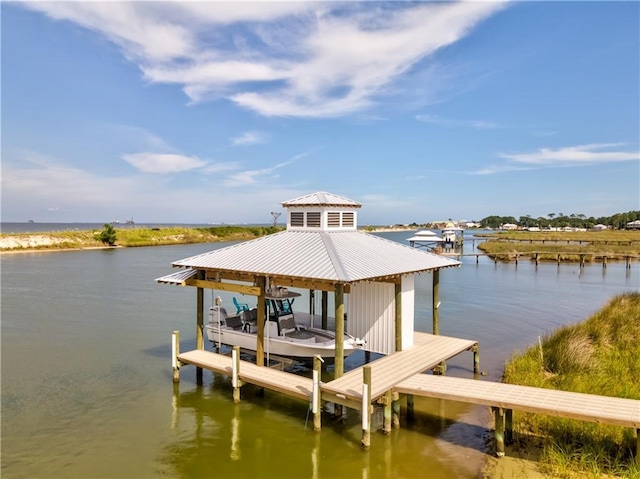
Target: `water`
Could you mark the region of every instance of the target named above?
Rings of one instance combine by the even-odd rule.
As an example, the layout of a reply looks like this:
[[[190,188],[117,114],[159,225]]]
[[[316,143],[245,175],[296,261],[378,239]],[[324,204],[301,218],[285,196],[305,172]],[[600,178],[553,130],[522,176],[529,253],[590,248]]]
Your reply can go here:
[[[49,477],[54,478],[236,477],[267,478],[409,478],[413,477],[460,478],[476,477],[484,457],[481,451],[487,429],[478,421],[478,408],[416,397],[417,420],[396,430],[386,437],[381,434],[382,412],[376,409],[370,451],[361,451],[359,414],[351,410],[342,422],[325,416],[321,433],[313,433],[306,403],[266,391],[262,398],[251,385],[243,386],[241,404],[233,404],[229,379],[204,372],[204,386],[196,386],[195,368],[184,367],[177,390],[171,382],[170,339],[172,330],[181,330],[182,350],[193,349],[195,333],[195,289],[159,285],[152,280],[171,271],[170,262],[219,247],[225,244],[194,245],[47,253],[2,255],[2,476],[9,478]],[[463,258],[463,267],[443,270],[440,275],[440,333],[480,341],[481,368],[491,379],[499,379],[503,364],[514,350],[523,349],[560,325],[581,321],[605,304],[614,294],[640,289],[639,264],[627,271],[624,264],[592,265],[581,270],[577,265],[495,264],[487,259]],[[416,281],[416,330],[431,332],[431,274],[421,274]],[[450,361],[448,374],[469,377],[473,365],[470,352]],[[410,232],[380,234],[405,244]],[[231,296],[218,292],[225,304],[231,304]],[[347,368],[363,357],[351,356]]]

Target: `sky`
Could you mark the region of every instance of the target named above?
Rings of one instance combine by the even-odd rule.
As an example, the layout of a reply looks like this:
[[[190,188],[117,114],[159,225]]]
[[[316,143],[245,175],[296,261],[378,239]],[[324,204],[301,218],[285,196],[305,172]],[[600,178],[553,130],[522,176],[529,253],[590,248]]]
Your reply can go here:
[[[359,225],[418,223],[447,219],[479,220],[489,215],[546,217],[551,212],[599,217],[640,209],[640,2],[634,2],[279,2],[1,2],[1,152],[2,222],[106,222],[133,218],[138,223],[270,223],[284,201],[322,190],[360,202]]]

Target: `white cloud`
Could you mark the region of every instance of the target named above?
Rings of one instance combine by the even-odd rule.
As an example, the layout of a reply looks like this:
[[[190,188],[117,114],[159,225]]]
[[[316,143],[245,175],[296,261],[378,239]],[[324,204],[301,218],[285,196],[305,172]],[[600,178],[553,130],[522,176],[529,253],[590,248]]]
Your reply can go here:
[[[122,155],[123,159],[140,171],[146,173],[177,173],[191,170],[205,166],[206,162],[195,157],[191,157],[177,154],[164,154],[160,153],[142,152],[144,153],[126,154]]]
[[[625,145],[621,143],[600,143],[558,148],[541,148],[534,152],[513,154],[499,154],[501,158],[508,160],[505,164],[489,166],[475,171],[467,172],[467,174],[478,175],[489,175],[517,171],[526,171],[535,169],[555,167],[573,167],[608,163],[640,160],[640,151],[624,151],[618,148]]]
[[[552,149],[554,148],[542,148],[534,152],[514,154],[500,154],[501,157],[514,162],[522,164],[537,165],[556,165],[587,164],[627,161],[635,161],[640,160],[640,152],[636,151],[631,151],[611,150],[611,148],[616,148],[624,145],[619,143],[603,143],[601,144],[591,144]],[[593,151],[606,149],[610,151]]]
[[[416,115],[416,120],[427,123],[451,127],[467,127],[479,129],[493,129],[501,127],[496,123],[483,120],[454,120],[446,119],[433,115],[425,114]]]
[[[247,131],[239,136],[231,138],[231,142],[233,146],[240,146],[258,144],[266,142],[266,135],[260,132],[254,131]]]
[[[271,167],[254,170],[248,170],[239,172],[231,175],[224,181],[224,185],[229,187],[253,185],[258,183],[262,179],[271,175],[273,177],[277,177],[276,171],[295,162],[300,159],[308,155],[308,153],[302,153],[296,155],[287,161],[279,163]]]
[[[367,108],[394,89],[401,77],[435,52],[464,38],[477,24],[503,7],[503,2],[368,3],[316,2],[129,2],[26,2],[26,7],[41,11],[55,19],[68,20],[102,35],[122,49],[125,56],[140,67],[147,82],[180,84],[193,103],[224,97],[240,106],[266,116],[327,117],[349,114]]]

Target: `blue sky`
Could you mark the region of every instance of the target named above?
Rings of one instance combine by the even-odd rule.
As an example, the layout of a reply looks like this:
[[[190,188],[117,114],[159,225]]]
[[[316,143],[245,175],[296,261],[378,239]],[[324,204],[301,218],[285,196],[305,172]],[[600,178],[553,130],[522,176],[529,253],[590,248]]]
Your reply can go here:
[[[489,215],[538,216],[562,212],[600,216],[640,209],[640,27],[640,2],[435,2],[342,3],[272,2],[133,2],[2,2],[2,221],[102,222],[133,217],[137,222],[234,223],[268,223],[283,201],[317,191],[329,191],[361,202],[360,224],[419,223],[447,218],[477,220]]]

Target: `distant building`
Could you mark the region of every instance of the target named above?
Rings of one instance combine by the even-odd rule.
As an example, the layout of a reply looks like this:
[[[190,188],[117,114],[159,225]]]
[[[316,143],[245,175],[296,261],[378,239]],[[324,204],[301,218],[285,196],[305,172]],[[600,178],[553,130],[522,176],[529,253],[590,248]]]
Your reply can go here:
[[[516,224],[506,223],[502,225],[501,225],[500,229],[505,230],[515,230],[519,227]]]
[[[605,225],[601,224],[598,224],[593,227],[594,230],[605,230],[609,228]]]
[[[640,220],[634,220],[636,221],[629,222],[627,223],[626,228],[629,229],[633,229],[640,230]]]

